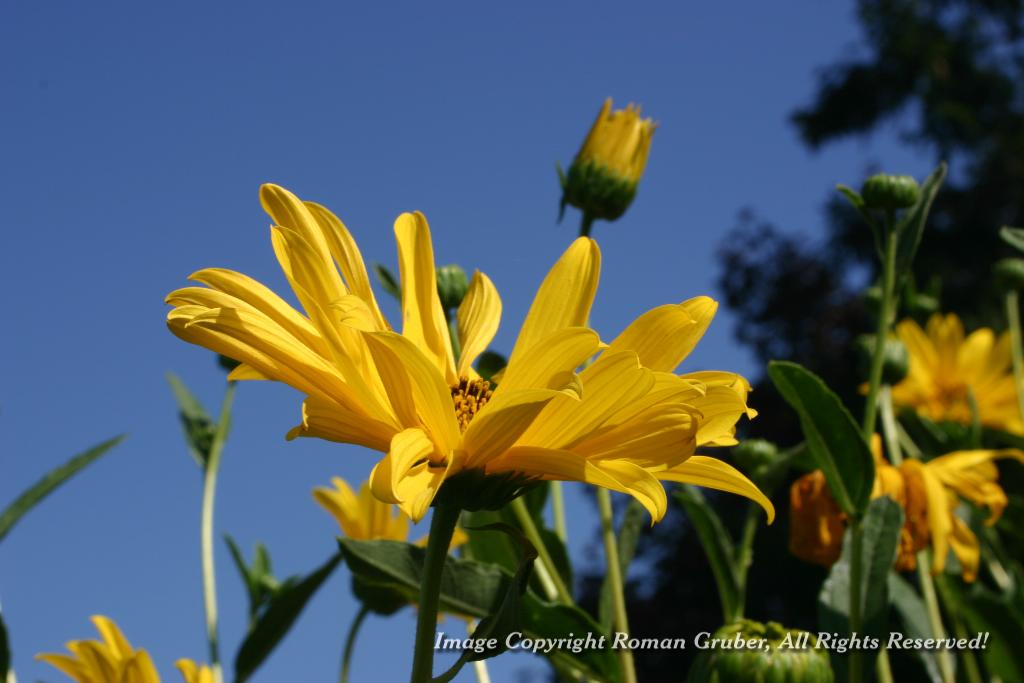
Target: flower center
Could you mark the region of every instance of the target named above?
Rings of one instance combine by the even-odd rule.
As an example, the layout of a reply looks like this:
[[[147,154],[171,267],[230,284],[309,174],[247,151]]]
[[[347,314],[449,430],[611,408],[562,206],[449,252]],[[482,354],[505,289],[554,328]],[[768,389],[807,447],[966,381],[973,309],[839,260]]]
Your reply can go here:
[[[492,392],[489,381],[481,379],[470,380],[466,378],[460,378],[459,384],[450,388],[456,416],[461,432],[465,431],[469,423],[475,415],[491,398]]]

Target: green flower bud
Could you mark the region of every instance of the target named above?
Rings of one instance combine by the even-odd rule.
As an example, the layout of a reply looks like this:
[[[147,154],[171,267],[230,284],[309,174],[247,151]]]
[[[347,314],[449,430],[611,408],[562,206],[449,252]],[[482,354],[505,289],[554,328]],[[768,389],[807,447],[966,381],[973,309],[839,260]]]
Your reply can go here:
[[[486,510],[498,510],[539,483],[538,479],[515,473],[507,472],[486,475],[482,469],[468,469],[446,479],[434,500],[434,504],[456,505],[463,510],[471,511]]]
[[[718,644],[735,645],[742,639],[748,647],[710,647],[702,651],[690,673],[689,682],[694,683],[832,683],[834,679],[826,649],[814,649],[814,636],[806,632],[786,628],[775,622],[764,624],[747,619],[719,628],[712,637]],[[749,646],[752,639],[757,645]]]
[[[912,176],[902,175],[876,174],[867,179],[863,184],[861,194],[866,207],[870,209],[889,210],[906,209],[916,204],[920,195],[920,190],[917,182]]]
[[[1008,290],[1019,290],[1024,289],[1024,259],[1018,258],[1006,258],[997,262],[993,268],[993,272],[997,283],[1001,289]]]
[[[778,450],[775,444],[763,439],[750,439],[742,442],[733,448],[732,455],[743,471],[748,474],[752,473],[772,463],[778,455]]]
[[[442,306],[447,311],[458,308],[466,294],[468,287],[468,279],[464,270],[459,265],[451,264],[438,267],[436,275],[438,291]]]
[[[940,304],[937,298],[928,294],[918,293],[907,300],[906,307],[911,316],[927,318],[934,313],[938,312]]]
[[[909,367],[909,355],[906,348],[899,339],[890,338],[885,341],[883,352],[883,362],[882,381],[887,384],[894,385],[900,382],[907,374]],[[875,348],[876,340],[875,335],[859,335],[855,341],[861,371],[864,376],[868,376]]]
[[[218,364],[221,369],[229,373],[242,363],[236,360],[218,353]]]

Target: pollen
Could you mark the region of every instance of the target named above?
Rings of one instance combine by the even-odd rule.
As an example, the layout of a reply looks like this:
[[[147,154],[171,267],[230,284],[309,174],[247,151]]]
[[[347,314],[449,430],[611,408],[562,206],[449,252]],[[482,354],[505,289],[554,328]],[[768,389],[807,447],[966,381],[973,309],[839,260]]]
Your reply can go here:
[[[451,392],[456,418],[463,433],[474,416],[490,400],[492,393],[489,382],[482,379],[470,380],[466,378],[461,378],[458,385],[452,387]]]

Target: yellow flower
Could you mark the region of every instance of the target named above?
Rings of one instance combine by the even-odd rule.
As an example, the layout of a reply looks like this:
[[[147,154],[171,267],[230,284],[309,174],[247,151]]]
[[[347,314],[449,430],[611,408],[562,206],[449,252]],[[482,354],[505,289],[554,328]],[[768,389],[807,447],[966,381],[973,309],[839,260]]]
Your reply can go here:
[[[87,640],[71,641],[66,646],[71,654],[46,653],[37,655],[37,659],[47,662],[79,683],[160,683],[160,678],[146,650],[133,648],[115,623],[107,617],[96,615],[92,620],[102,640]],[[182,659],[176,663],[182,673],[186,683],[213,683],[212,671],[207,666],[198,666],[190,660]]]
[[[1018,406],[1013,375],[1009,334],[1005,333],[997,337],[990,328],[981,328],[966,336],[961,322],[957,316],[936,314],[930,318],[925,331],[913,320],[904,320],[896,326],[896,333],[910,354],[910,366],[908,376],[893,388],[893,399],[897,404],[911,407],[929,419],[969,424],[973,419],[968,395],[975,399],[981,424],[1019,434],[1024,433],[1024,426]]]
[[[400,512],[395,506],[382,502],[373,495],[367,482],[362,485],[358,494],[354,493],[347,483],[338,476],[332,479],[333,488],[317,487],[313,492],[314,499],[335,518],[345,535],[355,540],[383,540],[406,541],[409,529],[409,518]]]
[[[1006,494],[997,483],[998,471],[993,460],[1008,457],[1024,462],[1024,453],[1015,449],[958,451],[924,462],[909,458],[895,468],[883,457],[880,438],[876,434],[871,443],[877,471],[871,498],[889,496],[903,508],[905,514],[895,566],[900,572],[917,568],[916,554],[930,543],[933,549],[932,573],[937,574],[945,569],[948,554],[951,549],[960,562],[964,581],[974,581],[977,575],[980,553],[978,540],[968,526],[954,513],[960,497],[989,509],[990,514],[987,524],[995,524],[1007,504]],[[832,497],[821,471],[817,470],[798,479],[791,488],[790,550],[796,556],[809,562],[829,566],[838,561],[847,519]]]
[[[203,665],[197,665],[193,660],[183,658],[176,661],[175,665],[182,675],[185,683],[214,683],[214,676],[213,671],[210,667]]]
[[[607,346],[587,324],[599,277],[600,251],[590,238],[578,238],[552,268],[533,301],[496,389],[480,378],[471,366],[495,336],[502,308],[497,290],[486,275],[476,271],[456,316],[462,354],[455,358],[437,291],[432,241],[426,219],[418,213],[400,215],[395,224],[402,288],[402,334],[393,331],[378,307],[358,246],[340,220],[320,205],[303,202],[285,189],[268,184],[261,189],[261,202],[277,225],[270,230],[276,255],[307,315],[300,314],[265,286],[239,273],[221,269],[200,270],[191,277],[209,287],[189,287],[170,293],[168,324],[174,335],[242,362],[231,374],[232,379],[269,379],[284,382],[306,394],[302,422],[288,434],[363,445],[386,454],[373,469],[369,486],[378,500],[399,505],[415,522],[422,518],[445,481],[462,473],[520,477],[532,480],[577,480],[631,494],[659,521],[668,506],[661,480],[688,482],[746,495],[774,514],[769,501],[744,475],[716,458],[694,455],[696,446],[732,445],[736,421],[746,413],[747,381],[725,371],[674,375],[674,369],[691,352],[712,319],[717,304],[705,297],[653,309],[638,318]],[[599,353],[597,359],[578,375],[576,369]]]
[[[560,178],[563,190],[562,209],[568,203],[583,211],[586,221],[597,219],[614,220],[622,215],[634,198],[637,185],[645,169],[653,136],[656,126],[652,120],[641,118],[639,107],[630,103],[625,110],[612,111],[612,101],[609,97],[604,103],[568,172]]]
[[[902,463],[922,478],[927,498],[927,518],[933,550],[932,572],[937,574],[944,570],[950,549],[961,563],[963,580],[974,581],[977,575],[980,557],[979,541],[966,523],[955,514],[960,497],[989,510],[989,516],[985,523],[990,526],[998,520],[1007,504],[1006,494],[997,482],[999,472],[993,460],[1010,457],[1024,464],[1024,452],[1014,449],[1000,450],[977,450],[953,452],[925,462],[909,460]]]

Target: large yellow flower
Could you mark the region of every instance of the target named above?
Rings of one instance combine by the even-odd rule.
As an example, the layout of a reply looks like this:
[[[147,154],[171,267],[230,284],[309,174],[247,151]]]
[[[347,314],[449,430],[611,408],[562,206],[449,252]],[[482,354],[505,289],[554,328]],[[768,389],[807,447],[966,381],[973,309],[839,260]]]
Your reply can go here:
[[[735,424],[746,409],[747,381],[725,371],[674,375],[675,368],[695,346],[713,317],[717,304],[705,297],[656,308],[639,317],[608,345],[586,326],[599,279],[600,251],[589,237],[576,240],[548,273],[529,310],[497,387],[492,389],[471,367],[497,331],[502,307],[498,293],[488,277],[476,271],[457,315],[461,357],[455,358],[438,294],[430,230],[422,213],[402,214],[395,223],[402,288],[402,333],[394,332],[378,307],[358,246],[340,220],[320,205],[302,201],[281,187],[264,185],[261,202],[276,224],[270,231],[276,255],[306,314],[299,313],[266,287],[240,273],[221,269],[201,270],[191,277],[208,287],[188,287],[169,294],[168,326],[181,338],[242,362],[231,378],[278,380],[306,393],[302,422],[288,434],[363,445],[386,454],[371,472],[371,488],[377,499],[398,505],[414,520],[422,519],[445,480],[464,472],[513,475],[540,480],[578,480],[633,495],[659,521],[668,506],[661,480],[693,483],[749,496],[773,514],[770,502],[746,477],[720,460],[693,454],[698,446],[734,445]],[[596,356],[596,360],[580,373],[577,369]]]
[[[102,640],[87,640],[71,641],[67,645],[70,655],[55,653],[38,654],[37,658],[50,664],[79,683],[160,683],[160,678],[149,655],[145,650],[133,648],[116,624],[105,616],[93,616],[92,620]],[[182,659],[176,663],[186,683],[212,683],[213,677],[209,667],[196,665],[192,660]]]
[[[932,420],[941,421],[945,420],[968,424],[973,420],[969,396],[974,396],[981,424],[1019,434],[1024,433],[1024,427],[1017,401],[1013,375],[1009,334],[1005,333],[997,337],[990,328],[981,328],[966,336],[960,319],[954,314],[934,314],[924,330],[913,320],[904,320],[897,325],[896,334],[909,351],[910,365],[907,377],[893,388],[893,399],[897,404],[911,407]]]

